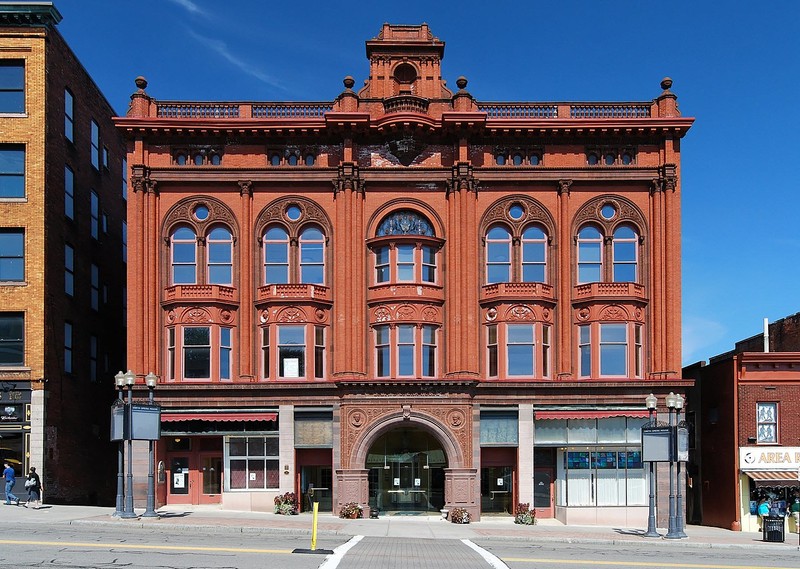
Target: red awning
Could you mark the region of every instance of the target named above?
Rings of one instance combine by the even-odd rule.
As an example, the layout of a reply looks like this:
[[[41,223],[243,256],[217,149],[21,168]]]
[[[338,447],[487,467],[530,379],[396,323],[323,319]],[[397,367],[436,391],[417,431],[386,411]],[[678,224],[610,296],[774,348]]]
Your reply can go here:
[[[261,412],[239,413],[232,412],[224,413],[201,412],[187,413],[161,413],[161,422],[175,422],[199,420],[212,422],[217,421],[229,422],[244,421],[276,421],[278,416],[276,412]]]
[[[617,417],[647,418],[650,413],[646,410],[560,410],[556,411],[550,410],[535,410],[535,419],[599,419]]]
[[[798,476],[797,471],[744,471],[742,472],[752,479],[756,486],[779,487],[793,487],[800,486],[800,481],[798,481]]]

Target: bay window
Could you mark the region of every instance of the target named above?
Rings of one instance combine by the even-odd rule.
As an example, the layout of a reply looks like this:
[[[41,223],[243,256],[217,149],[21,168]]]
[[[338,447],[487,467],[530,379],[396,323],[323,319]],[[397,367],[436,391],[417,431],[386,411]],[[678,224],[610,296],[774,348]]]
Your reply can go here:
[[[383,325],[374,326],[375,373],[377,377],[433,377],[437,374],[438,365],[437,354],[437,327],[431,325],[399,324],[395,326]]]
[[[584,378],[593,377],[643,377],[643,336],[642,325],[637,323],[592,323],[578,326],[578,348],[579,376]]]
[[[216,325],[184,325],[166,329],[166,367],[169,380],[199,380],[214,381],[223,380],[228,381],[233,378],[233,328]]]
[[[261,378],[266,379],[273,378],[281,380],[290,379],[324,378],[326,370],[326,327],[311,324],[302,323],[298,324],[280,324],[262,327],[260,335],[261,365]]]
[[[545,378],[550,376],[550,325],[535,322],[525,323],[498,323],[489,325],[486,329],[487,347],[487,375],[491,378]]]
[[[548,237],[543,227],[536,225],[528,225],[512,231],[504,225],[494,225],[487,232],[485,236],[485,260],[486,284],[510,282],[547,282],[547,271]],[[515,211],[513,206],[510,210]]]
[[[263,266],[264,284],[306,283],[324,285],[326,280],[325,271],[326,238],[321,229],[315,226],[310,226],[299,229],[299,234],[297,228],[288,229],[281,225],[273,225],[267,228],[263,236]]]

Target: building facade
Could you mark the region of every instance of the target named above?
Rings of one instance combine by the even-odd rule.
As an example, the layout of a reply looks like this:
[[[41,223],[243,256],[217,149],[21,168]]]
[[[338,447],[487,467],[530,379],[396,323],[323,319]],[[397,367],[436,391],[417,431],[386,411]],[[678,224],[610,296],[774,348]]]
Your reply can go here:
[[[4,2],[0,4],[0,232],[0,407],[1,459],[10,462],[19,477],[34,465],[43,478],[49,502],[102,503],[113,499],[113,464],[109,464],[108,409],[99,409],[96,402],[108,400],[114,390],[108,382],[98,381],[123,364],[125,347],[123,301],[125,274],[123,255],[125,229],[124,142],[111,120],[115,113],[56,29],[62,16],[50,2],[25,4]],[[107,489],[97,480],[109,480]]]
[[[370,75],[358,92],[350,76],[334,101],[312,103],[162,102],[147,94],[147,81],[138,77],[129,112],[115,122],[127,139],[131,189],[128,366],[140,379],[151,370],[161,378],[156,394],[162,406],[162,437],[157,450],[159,503],[220,503],[227,508],[272,510],[275,495],[292,491],[334,513],[348,501],[386,512],[420,512],[463,507],[473,514],[512,514],[520,501],[569,523],[642,522],[647,516],[647,478],[641,458],[640,428],[647,419],[645,396],[686,389],[680,370],[680,142],[694,119],[681,117],[667,78],[657,99],[639,103],[500,103],[475,101],[461,76],[453,92],[442,78],[443,43],[426,26],[386,25],[366,46]]]
[[[800,313],[770,323],[764,333],[738,342],[732,351],[684,368],[684,375],[697,380],[691,397],[695,407],[698,448],[692,465],[695,520],[701,524],[745,531],[759,531],[759,521],[755,507],[765,498],[770,501],[775,514],[784,515],[794,499],[800,496],[800,428],[796,419],[796,411],[800,398]],[[790,516],[785,517],[787,531],[797,531],[795,520]]]

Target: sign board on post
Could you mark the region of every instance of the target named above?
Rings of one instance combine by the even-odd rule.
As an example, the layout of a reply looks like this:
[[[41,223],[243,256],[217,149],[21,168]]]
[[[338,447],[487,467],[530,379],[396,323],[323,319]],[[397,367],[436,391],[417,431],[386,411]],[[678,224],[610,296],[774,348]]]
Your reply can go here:
[[[114,403],[111,407],[111,422],[110,441],[119,441],[126,440],[128,435],[126,427],[127,427],[126,421],[127,415],[125,412],[126,406],[123,404]]]
[[[689,458],[689,433],[687,427],[678,427],[676,435],[676,460],[679,462],[688,462]]]
[[[131,404],[132,436],[132,440],[150,440],[154,441],[160,439],[160,416],[161,412],[160,405],[138,404]]]
[[[671,427],[662,427],[644,426],[642,429],[642,462],[666,462],[670,461],[672,444]]]

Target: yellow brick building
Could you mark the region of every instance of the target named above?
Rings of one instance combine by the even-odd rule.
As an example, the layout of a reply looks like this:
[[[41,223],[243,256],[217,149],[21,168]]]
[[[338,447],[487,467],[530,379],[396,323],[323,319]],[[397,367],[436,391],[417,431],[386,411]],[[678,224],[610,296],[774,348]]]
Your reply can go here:
[[[32,465],[43,475],[49,501],[75,503],[108,503],[113,493],[95,483],[104,470],[113,470],[113,450],[107,445],[108,413],[104,403],[113,399],[110,369],[124,366],[124,261],[125,220],[124,147],[109,119],[116,114],[56,29],[62,16],[51,2],[0,4],[0,459],[13,465],[18,477],[17,496],[22,492],[22,479]],[[113,471],[106,476],[113,483]]]

